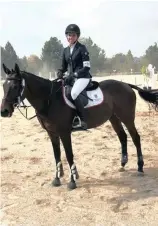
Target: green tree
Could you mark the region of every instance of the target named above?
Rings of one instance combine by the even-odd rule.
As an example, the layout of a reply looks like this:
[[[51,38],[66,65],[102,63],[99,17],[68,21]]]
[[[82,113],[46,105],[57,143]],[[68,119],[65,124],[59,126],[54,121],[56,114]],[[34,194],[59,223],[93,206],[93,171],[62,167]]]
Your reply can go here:
[[[112,71],[112,62],[111,58],[107,58],[105,64],[105,68],[104,72],[108,73],[112,73],[113,69]]]
[[[9,41],[8,41],[5,46],[5,62],[4,62],[8,67],[12,69],[13,67],[14,69],[15,63],[19,63],[19,59],[13,47]]]
[[[141,71],[142,74],[145,75],[146,75],[146,67],[144,66],[142,66]]]
[[[7,55],[5,49],[4,48],[0,46],[1,60],[2,65],[4,62],[6,64],[7,59]],[[1,79],[4,79],[5,78],[5,74],[2,67],[1,68]]]
[[[147,55],[142,55],[144,56],[140,57],[139,70],[140,71],[142,70],[140,69],[144,66],[147,67],[149,63],[149,61],[146,56]]]
[[[90,37],[88,38],[80,38],[80,42],[86,46],[89,53],[91,66],[91,72],[95,74],[95,73],[103,71],[105,68],[106,56],[105,51],[98,46],[96,45],[98,44],[93,43],[92,39]]]
[[[19,67],[23,69],[21,70],[26,70],[27,72],[28,68],[28,65],[27,58],[25,55],[24,57],[19,59],[19,62],[21,66]]]
[[[112,70],[115,70],[121,72],[125,72],[126,70],[126,55],[122,54],[123,53],[120,53],[116,54],[113,58],[112,56],[111,62],[112,66]]]
[[[61,65],[61,61],[63,49],[64,48],[60,40],[59,40],[55,37],[51,37],[49,41],[47,41],[44,43],[44,47],[42,49],[42,53],[41,58],[43,62],[43,63],[47,65],[49,71],[57,70]]]
[[[158,46],[156,42],[155,42],[153,46],[152,45],[148,47],[148,50],[147,48],[145,58],[147,59],[148,63],[150,63],[156,67],[158,71]]]
[[[134,60],[131,50],[129,50],[126,56],[126,68],[125,66],[126,71],[130,72],[132,68],[134,71]]]

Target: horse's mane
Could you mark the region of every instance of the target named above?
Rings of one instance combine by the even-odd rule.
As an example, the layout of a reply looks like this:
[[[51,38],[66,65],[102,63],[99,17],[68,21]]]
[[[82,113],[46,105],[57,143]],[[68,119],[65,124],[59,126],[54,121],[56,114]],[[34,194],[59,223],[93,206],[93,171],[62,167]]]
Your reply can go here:
[[[24,76],[25,79],[26,75],[28,77],[32,77],[37,81],[41,83],[41,85],[47,85],[45,86],[51,85],[51,81],[48,79],[41,77],[38,76],[32,73],[24,71],[21,71],[23,76]]]

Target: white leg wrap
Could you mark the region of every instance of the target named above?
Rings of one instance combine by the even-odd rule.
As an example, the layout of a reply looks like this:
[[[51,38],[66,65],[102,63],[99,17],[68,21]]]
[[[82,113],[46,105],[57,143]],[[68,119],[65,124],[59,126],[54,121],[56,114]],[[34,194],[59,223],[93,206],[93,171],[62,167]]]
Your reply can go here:
[[[57,176],[59,179],[61,174],[59,173],[61,173],[60,168],[60,167],[62,164],[63,163],[59,162],[56,167]]]
[[[71,167],[71,175],[69,176],[73,176],[74,181],[76,181],[76,165],[74,163]]]

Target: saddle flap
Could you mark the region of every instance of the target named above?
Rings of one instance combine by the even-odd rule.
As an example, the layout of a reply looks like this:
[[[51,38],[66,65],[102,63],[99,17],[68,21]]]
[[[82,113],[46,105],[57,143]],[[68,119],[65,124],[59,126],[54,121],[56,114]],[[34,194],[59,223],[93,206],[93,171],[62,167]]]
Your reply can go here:
[[[84,108],[86,108],[97,107],[97,106],[102,104],[104,100],[104,96],[102,91],[100,87],[96,88],[97,84],[98,83],[93,83],[96,85],[94,90],[93,89],[90,91],[84,90],[80,95],[80,96],[84,102]],[[62,91],[64,100],[67,105],[72,108],[75,109],[75,106],[71,97],[71,91],[72,87],[70,86],[63,86],[63,87]],[[94,87],[95,86],[91,87],[92,88],[94,88]]]
[[[88,100],[87,91],[84,89],[79,95],[80,98],[84,106],[86,106],[88,104]],[[73,103],[73,98],[72,100],[71,93],[72,87],[68,85],[66,85],[65,88],[65,95],[68,99],[69,100]]]
[[[65,91],[65,95],[68,99],[72,101],[71,94],[72,87],[68,85],[67,85],[65,86],[64,87]]]

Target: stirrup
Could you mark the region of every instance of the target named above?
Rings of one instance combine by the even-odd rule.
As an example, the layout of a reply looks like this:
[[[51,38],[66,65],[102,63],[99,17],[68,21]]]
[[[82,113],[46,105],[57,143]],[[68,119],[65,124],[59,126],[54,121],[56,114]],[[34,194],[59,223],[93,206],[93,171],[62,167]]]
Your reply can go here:
[[[82,127],[81,122],[81,120],[79,116],[75,116],[72,123],[72,128],[76,128],[74,129],[81,127]]]
[[[83,125],[79,116],[75,116],[72,123],[72,129],[77,130],[87,130],[87,127],[83,127],[85,126]]]

